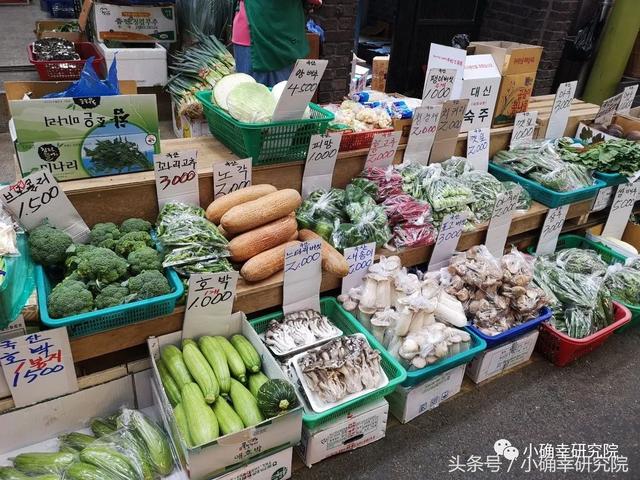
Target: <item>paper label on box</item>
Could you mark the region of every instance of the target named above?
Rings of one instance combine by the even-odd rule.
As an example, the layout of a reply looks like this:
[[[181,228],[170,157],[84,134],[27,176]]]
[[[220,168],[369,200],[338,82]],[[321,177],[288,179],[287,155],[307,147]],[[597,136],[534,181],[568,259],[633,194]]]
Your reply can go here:
[[[429,105],[420,107],[414,110],[412,122],[410,128],[410,132],[403,159],[403,163],[414,163],[427,164],[433,144],[439,121],[440,114],[442,110],[442,105]]]
[[[454,153],[456,145],[457,137],[460,131],[464,114],[468,103],[468,99],[462,99],[460,100],[452,100],[448,101],[443,105],[433,146],[430,157],[430,162],[435,161],[442,161],[451,157]]]
[[[238,160],[228,160],[224,162],[213,164],[213,177],[214,199],[252,185],[252,158],[246,158]]]
[[[514,341],[484,352],[475,358],[469,366],[469,370],[472,374],[471,377],[476,382],[481,382],[508,369],[527,361],[530,357],[533,351],[538,335],[538,331],[534,331],[528,333]]]
[[[342,279],[342,286],[341,293],[344,294],[348,293],[350,289],[361,285],[364,276],[373,263],[375,255],[376,243],[371,241],[371,243],[363,244],[353,247],[344,248],[344,256],[349,266],[349,272],[347,276]]]
[[[466,213],[459,212],[450,214],[444,217],[431,256],[428,267],[428,271],[435,271],[448,265],[453,254],[456,248],[463,231],[464,226],[466,222]]]
[[[5,328],[0,331],[0,341],[1,341],[18,336],[22,336],[26,334],[26,327],[24,318],[22,314],[19,314],[17,318]]]
[[[330,190],[332,183],[334,169],[342,137],[342,132],[332,134],[316,134],[311,137],[302,181],[302,195],[304,199],[312,192],[319,189]]]
[[[431,68],[425,78],[422,97],[422,106],[433,105],[438,105],[443,103],[448,100],[451,96],[454,82],[458,73],[456,69],[442,68]]]
[[[545,255],[554,253],[556,248],[557,242],[566,218],[570,205],[563,205],[549,210],[546,216],[538,242],[536,249],[536,255]]]
[[[519,186],[498,195],[487,231],[485,244],[490,253],[497,258],[502,257],[512,221],[513,215],[517,207],[521,189]]]
[[[622,98],[622,93],[620,93],[603,101],[598,112],[597,113],[594,120],[594,123],[601,124],[609,125],[612,121],[614,115],[618,109],[620,103]]]
[[[488,171],[490,140],[490,128],[480,128],[469,131],[467,137],[466,157],[471,164],[474,170],[486,172]]]
[[[622,236],[626,227],[640,188],[637,183],[625,184],[618,186],[609,214],[602,233],[602,237],[610,237],[620,239]]]
[[[320,239],[303,242],[286,248],[284,262],[283,309],[284,314],[310,309],[320,312],[320,306],[319,295],[322,276],[321,265],[322,256],[321,251],[321,241]]]
[[[515,117],[513,130],[510,142],[510,148],[525,144],[531,143],[534,136],[538,111],[529,111],[517,113]]]
[[[89,229],[51,173],[41,170],[0,189],[1,201],[28,232],[45,222],[59,229],[63,230],[71,236],[74,242],[85,243],[89,238]]]
[[[492,121],[501,80],[501,75],[495,64],[493,57],[488,55],[470,55],[466,57],[462,94],[462,98],[468,98],[469,102],[465,113],[461,130],[463,132],[485,127],[490,128]]]
[[[282,451],[257,460],[245,466],[216,478],[216,480],[285,480],[291,477],[292,471],[292,449],[291,447]]]
[[[66,327],[64,327],[0,341],[0,363],[16,407],[21,407],[69,393],[77,391],[78,385]]]
[[[432,69],[454,69],[456,74],[452,89],[450,99],[461,99],[464,67],[467,54],[466,50],[437,44],[431,42],[430,47],[427,67],[426,71],[430,73]]]
[[[621,114],[628,114],[633,104],[638,88],[638,84],[637,84],[626,87],[623,91],[616,113]]]
[[[571,105],[576,92],[577,81],[561,83],[558,87],[549,119],[545,136],[546,139],[555,139],[564,136],[564,132],[566,127],[571,109]]]
[[[299,59],[296,63],[290,75],[284,90],[277,103],[273,116],[273,121],[299,120],[303,118],[304,113],[316,90],[327,66],[329,60],[305,59]]]
[[[199,194],[197,150],[185,150],[185,151],[161,153],[154,156],[154,169],[158,204],[160,211],[167,202],[178,202],[198,206],[200,205]]]
[[[609,206],[612,202],[613,193],[614,187],[613,186],[600,189],[595,199],[590,212],[595,212],[600,211],[604,209]]]
[[[402,132],[400,131],[395,131],[391,132],[378,133],[374,135],[365,163],[365,169],[374,167],[385,168],[392,164],[397,150]]]
[[[99,3],[94,6],[95,29],[98,40],[103,41],[108,40],[126,42],[176,42],[176,27],[175,10],[173,5],[156,6],[134,5],[125,6]]]

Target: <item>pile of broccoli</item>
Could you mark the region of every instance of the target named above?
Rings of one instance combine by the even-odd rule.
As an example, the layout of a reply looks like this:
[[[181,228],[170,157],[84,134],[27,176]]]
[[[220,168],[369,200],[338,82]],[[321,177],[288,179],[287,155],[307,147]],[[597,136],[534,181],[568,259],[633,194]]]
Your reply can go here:
[[[167,294],[172,290],[162,271],[162,255],[154,247],[150,233],[152,224],[142,219],[132,218],[123,222],[119,227],[113,223],[98,223],[90,230],[90,244],[75,244],[67,233],[45,223],[30,232],[29,245],[32,258],[53,274],[62,272],[64,278],[52,290],[48,299],[49,315],[53,318],[61,318]]]

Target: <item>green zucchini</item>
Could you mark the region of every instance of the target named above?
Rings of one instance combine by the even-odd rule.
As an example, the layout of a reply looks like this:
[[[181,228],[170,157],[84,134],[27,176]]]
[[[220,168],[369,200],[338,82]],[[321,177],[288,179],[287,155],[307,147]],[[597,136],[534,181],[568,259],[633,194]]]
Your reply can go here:
[[[248,387],[253,396],[257,399],[258,397],[258,392],[260,388],[263,384],[269,380],[269,378],[261,372],[256,373],[248,375]]]
[[[45,474],[59,474],[76,459],[76,455],[64,452],[50,453],[25,453],[17,455],[13,460],[14,467],[23,473],[29,476]]]
[[[156,423],[141,412],[136,410],[130,410],[129,423],[143,443],[150,462],[154,470],[163,477],[168,475],[173,469],[173,461],[170,446],[167,437],[162,429]]]
[[[212,408],[218,420],[220,429],[223,435],[234,433],[242,430],[245,428],[241,419],[231,406],[227,402],[224,398],[218,397]]]
[[[133,431],[128,429],[123,429],[118,431],[120,438],[116,441],[117,445],[123,448],[127,455],[125,455],[133,466],[139,465],[144,480],[153,480],[154,476],[154,470],[150,460],[149,455],[141,439],[139,439]]]
[[[212,409],[206,403],[200,389],[196,383],[188,383],[182,389],[183,406],[191,439],[194,446],[199,446],[210,442],[219,437],[219,427],[217,419]]]
[[[251,393],[248,389],[235,379],[232,379],[230,393],[234,409],[242,421],[245,427],[248,427],[256,425],[263,421],[264,419],[258,407],[256,398]]]
[[[211,367],[200,351],[196,343],[192,340],[183,340],[183,359],[191,375],[195,381],[200,387],[207,404],[212,404],[220,392],[219,386]]]
[[[108,419],[104,418],[96,418],[91,421],[90,426],[91,430],[97,437],[101,437],[113,433],[117,428],[116,424]]]
[[[187,419],[182,403],[176,405],[173,410],[178,430],[182,436],[185,443],[187,447],[191,447],[193,445],[189,431]]]
[[[257,398],[258,400],[258,406],[261,411],[267,418],[271,418],[286,412],[290,409],[295,408],[298,404],[298,398],[294,388],[289,381],[281,379],[273,379],[264,383],[259,389]]]
[[[218,344],[224,353],[231,373],[236,379],[243,383],[246,383],[246,368],[244,362],[239,354],[230,342],[225,338],[221,336],[212,337]]]
[[[224,352],[219,344],[210,336],[204,336],[199,339],[198,343],[201,351],[207,360],[214,372],[219,384],[220,390],[225,393],[228,393],[230,388],[230,375],[229,366]]]
[[[88,463],[82,462],[74,462],[65,472],[65,480],[116,480],[117,477],[111,476],[109,472]]]
[[[158,368],[159,375],[163,386],[171,405],[175,407],[181,401],[180,390],[178,386],[167,368],[163,360],[159,359],[156,363]]]
[[[187,367],[184,362],[182,353],[179,348],[173,345],[167,345],[162,350],[161,357],[171,375],[180,389],[186,384],[192,382],[192,380]]]
[[[58,437],[60,444],[60,450],[66,447],[74,450],[79,451],[85,448],[89,445],[96,440],[96,437],[86,434],[78,432],[72,432]]]
[[[231,337],[230,342],[239,354],[243,361],[247,370],[250,372],[255,373],[260,372],[261,368],[261,359],[258,353],[252,344],[242,334],[236,334]]]
[[[13,467],[0,467],[0,480],[61,480],[60,475],[52,473],[34,476],[28,476]]]
[[[91,445],[80,452],[80,460],[93,465],[108,472],[115,478],[125,480],[144,480],[140,471],[132,464],[130,459],[123,454],[113,449],[103,445]]]

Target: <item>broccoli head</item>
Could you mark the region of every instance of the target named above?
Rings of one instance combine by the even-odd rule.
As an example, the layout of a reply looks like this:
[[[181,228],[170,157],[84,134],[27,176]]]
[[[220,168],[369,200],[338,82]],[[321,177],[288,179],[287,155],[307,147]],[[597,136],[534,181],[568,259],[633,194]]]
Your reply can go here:
[[[115,252],[125,258],[133,251],[146,247],[151,247],[153,244],[150,234],[146,232],[135,231],[124,234],[117,242],[115,246]]]
[[[137,300],[147,299],[167,294],[171,291],[169,284],[167,280],[162,273],[156,270],[148,270],[128,279],[128,286],[130,294],[134,295]]]
[[[124,234],[132,232],[145,232],[149,233],[151,231],[152,225],[151,223],[143,219],[137,218],[131,218],[122,222],[120,226],[120,233]]]
[[[90,232],[90,243],[95,246],[113,249],[116,245],[116,241],[121,237],[121,233],[117,226],[114,223],[109,222],[105,223],[96,223]]]
[[[135,275],[147,270],[162,270],[162,258],[159,252],[150,247],[143,247],[130,253],[127,258],[131,273]]]
[[[48,299],[48,310],[51,318],[62,318],[92,311],[94,307],[93,295],[82,282],[66,279],[53,288]]]
[[[94,281],[100,284],[107,284],[112,283],[123,277],[127,272],[128,265],[126,261],[111,250],[101,247],[96,247],[85,252],[79,256],[76,271],[80,278],[86,281]]]
[[[58,265],[62,265],[65,261],[66,251],[72,243],[71,237],[65,232],[45,224],[43,224],[32,230],[29,235],[29,245],[32,258],[35,262],[46,267],[52,267]]]
[[[96,295],[95,300],[95,306],[98,310],[119,305],[125,303],[129,294],[128,287],[117,284],[111,284],[104,288],[101,292]]]
[[[76,270],[79,259],[80,256],[84,253],[95,248],[99,248],[89,244],[78,244],[74,243],[66,249],[66,257],[65,264],[67,276],[72,273]]]

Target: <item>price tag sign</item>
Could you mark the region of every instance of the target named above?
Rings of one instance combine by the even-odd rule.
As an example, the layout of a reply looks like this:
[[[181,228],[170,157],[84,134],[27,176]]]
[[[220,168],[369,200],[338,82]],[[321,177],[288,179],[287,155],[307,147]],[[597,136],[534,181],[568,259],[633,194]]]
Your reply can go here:
[[[189,151],[170,152],[154,155],[154,169],[159,209],[162,209],[165,204],[172,201],[195,205],[199,205],[199,189],[197,167],[197,150],[187,150]]]
[[[487,248],[496,258],[500,258],[504,254],[504,249],[508,236],[513,216],[518,203],[521,186],[507,191],[497,196],[497,198],[487,232],[485,244]]]
[[[476,171],[477,170],[488,172],[490,137],[490,130],[489,127],[471,130],[467,133],[467,151],[466,155],[468,160]]]
[[[343,278],[341,294],[347,294],[351,289],[360,285],[364,276],[373,263],[374,259],[376,246],[375,242],[371,242],[353,247],[344,248],[344,256],[349,266],[349,272],[347,276]]]
[[[465,111],[470,99],[462,99],[460,100],[450,100],[443,104],[440,116],[433,147],[430,156],[430,162],[437,162],[447,160],[454,154],[457,142],[457,138],[461,128]]]
[[[515,117],[513,130],[510,142],[510,147],[512,148],[519,145],[530,143],[532,142],[534,136],[538,111],[529,111],[527,112],[523,112],[517,113]]]
[[[422,106],[433,105],[438,105],[447,101],[451,96],[454,82],[456,78],[457,72],[455,69],[431,68],[426,76],[423,90],[422,101]]]
[[[297,61],[291,73],[284,90],[276,106],[273,116],[273,121],[277,121],[298,120],[302,118],[305,111],[319,84],[329,60],[307,59],[302,59]]]
[[[400,131],[394,131],[375,134],[372,141],[365,163],[365,169],[373,167],[386,168],[392,164],[397,150],[402,132]]]
[[[445,216],[442,222],[432,253],[428,268],[428,271],[436,271],[448,265],[453,254],[461,237],[466,220],[466,214],[458,212]]]
[[[622,237],[637,198],[639,186],[635,184],[623,184],[618,187],[606,222],[602,234],[603,237],[612,237],[618,239]]]
[[[24,318],[22,314],[19,314],[17,318],[4,329],[0,330],[0,341],[4,340],[18,336],[26,335],[26,326]]]
[[[613,193],[614,187],[607,187],[599,190],[597,195],[592,206],[591,212],[595,212],[600,211],[604,209],[609,206],[612,202]]]
[[[10,211],[26,230],[29,231],[46,221],[51,225],[68,233],[72,238],[74,242],[85,243],[89,238],[89,229],[51,173],[45,170],[41,170],[0,189],[0,199],[8,211]]]
[[[600,108],[595,117],[594,123],[598,123],[608,125],[612,122],[614,114],[615,114],[619,107],[623,95],[624,94],[620,93],[603,101]]]
[[[557,245],[558,238],[564,224],[570,205],[566,205],[551,209],[548,211],[536,249],[536,255],[545,255],[554,253]]]
[[[252,158],[246,158],[239,160],[231,160],[213,164],[213,175],[214,199],[224,196],[237,190],[251,186],[252,182]]]
[[[300,243],[286,248],[284,262],[283,309],[284,315],[294,312],[307,309],[313,309],[320,312],[320,303],[319,299],[321,279],[322,278],[321,265],[322,256],[321,251],[321,243],[319,239]]]
[[[426,72],[430,72],[434,69],[453,69],[456,73],[452,88],[451,99],[460,99],[463,88],[463,77],[467,54],[466,50],[458,48],[431,43],[429,49]]]
[[[231,314],[235,297],[238,277],[238,271],[228,272],[193,274],[189,277],[189,286],[183,326],[183,338],[195,338],[211,332],[211,323],[225,321]]]
[[[312,191],[320,189],[330,189],[332,184],[333,173],[343,133],[339,133],[326,135],[320,134],[313,135],[310,141],[302,182],[302,195],[305,199]]]
[[[429,105],[416,108],[414,112],[409,136],[403,159],[403,163],[414,163],[427,164],[435,137],[442,109],[442,105]]]
[[[77,391],[78,385],[66,327],[62,327],[0,341],[0,363],[16,407],[21,407]]]
[[[557,90],[545,135],[546,139],[554,139],[564,136],[564,132],[567,124],[571,108],[571,104],[574,97],[577,84],[577,80],[560,84]]]
[[[616,113],[621,114],[628,114],[633,104],[638,88],[638,84],[629,86],[623,90],[621,99],[617,109]]]

